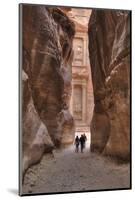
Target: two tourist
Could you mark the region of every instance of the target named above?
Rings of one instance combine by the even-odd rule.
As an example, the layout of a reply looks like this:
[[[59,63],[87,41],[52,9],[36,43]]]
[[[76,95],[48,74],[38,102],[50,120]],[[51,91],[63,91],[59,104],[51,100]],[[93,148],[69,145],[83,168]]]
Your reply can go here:
[[[76,135],[75,142],[75,152],[78,152],[79,150],[79,145],[81,149],[81,153],[83,153],[83,149],[84,150],[87,138],[85,134],[82,134],[80,138],[77,136]]]

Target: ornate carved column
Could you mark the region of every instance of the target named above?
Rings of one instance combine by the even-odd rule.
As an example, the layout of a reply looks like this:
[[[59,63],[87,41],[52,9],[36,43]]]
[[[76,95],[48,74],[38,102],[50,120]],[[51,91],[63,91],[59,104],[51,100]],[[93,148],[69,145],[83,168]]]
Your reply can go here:
[[[72,84],[72,90],[70,104],[70,111],[73,117],[73,99],[74,95],[73,97],[74,93],[74,84]]]
[[[86,88],[86,83],[83,83],[82,86],[82,120],[85,124],[86,120],[86,113],[87,111],[86,112],[87,104],[86,106],[87,100],[86,102],[87,97]]]

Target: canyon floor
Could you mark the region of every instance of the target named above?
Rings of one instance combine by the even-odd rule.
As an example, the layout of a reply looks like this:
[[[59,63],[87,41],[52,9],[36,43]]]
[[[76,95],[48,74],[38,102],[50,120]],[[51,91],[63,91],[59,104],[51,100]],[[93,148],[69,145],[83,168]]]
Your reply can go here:
[[[73,145],[69,147],[59,150],[55,150],[53,156],[49,154],[44,155],[40,163],[29,168],[26,174],[24,179],[23,190],[23,194],[32,193],[55,193],[60,192],[79,191],[92,190],[109,189],[126,188],[130,187],[130,164],[119,164],[109,159],[90,152],[88,146],[84,151],[84,153],[78,152],[80,153],[75,153],[74,147]]]

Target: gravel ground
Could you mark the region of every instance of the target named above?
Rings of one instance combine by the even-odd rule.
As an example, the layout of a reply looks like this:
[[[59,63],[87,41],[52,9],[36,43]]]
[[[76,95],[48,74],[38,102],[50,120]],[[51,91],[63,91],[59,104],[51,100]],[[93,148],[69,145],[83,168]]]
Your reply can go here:
[[[93,190],[107,189],[128,188],[130,187],[130,168],[129,164],[118,164],[104,157],[102,157],[96,154],[90,153],[88,149],[89,148],[85,149],[84,153],[78,152],[80,153],[75,153],[73,145],[67,148],[60,150],[54,150],[54,156],[48,154],[44,155],[40,163],[31,167],[27,172],[24,179],[23,190],[23,194],[34,193],[50,193],[78,191]]]

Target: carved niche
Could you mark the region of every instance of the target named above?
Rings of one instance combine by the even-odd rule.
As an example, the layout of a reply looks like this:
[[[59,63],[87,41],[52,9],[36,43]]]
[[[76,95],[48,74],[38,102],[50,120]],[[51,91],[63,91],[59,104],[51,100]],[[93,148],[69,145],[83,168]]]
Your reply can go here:
[[[81,38],[75,38],[73,42],[74,56],[73,61],[73,65],[78,66],[82,66],[83,64],[83,58],[84,48],[83,39]]]
[[[78,120],[82,120],[82,89],[81,85],[79,86],[80,85],[75,85],[74,87],[74,91],[73,106],[73,114],[75,119]]]

